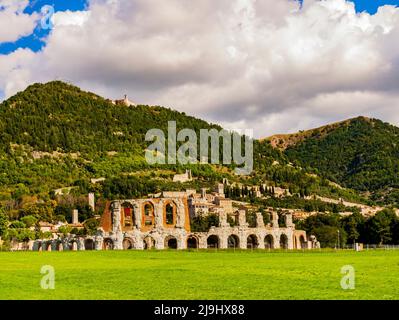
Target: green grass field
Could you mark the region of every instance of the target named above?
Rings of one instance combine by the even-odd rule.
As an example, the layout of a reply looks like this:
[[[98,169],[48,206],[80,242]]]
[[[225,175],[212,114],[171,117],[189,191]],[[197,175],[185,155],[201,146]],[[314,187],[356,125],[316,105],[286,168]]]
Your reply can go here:
[[[197,252],[155,251],[102,251],[98,252],[89,251],[85,252],[0,252],[0,299],[167,299],[344,299],[399,299],[399,251],[329,252],[311,252],[223,251],[215,252],[201,251]],[[345,265],[352,265],[356,272],[356,290],[343,290],[340,285],[342,276],[340,268]],[[55,269],[55,290],[45,290],[41,288],[40,281],[43,276],[40,272],[42,265],[52,265]]]

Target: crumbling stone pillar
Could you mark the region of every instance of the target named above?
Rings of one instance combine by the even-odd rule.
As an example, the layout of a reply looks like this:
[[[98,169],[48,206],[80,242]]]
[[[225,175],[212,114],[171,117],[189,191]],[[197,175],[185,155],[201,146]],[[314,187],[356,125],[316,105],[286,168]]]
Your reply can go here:
[[[265,241],[264,243],[265,236],[262,232],[261,234],[257,234],[258,240],[258,249],[265,249]],[[263,216],[262,218],[262,223],[263,221]]]
[[[223,211],[219,213],[219,225],[221,228],[230,227],[230,225],[227,221],[227,215],[225,211],[223,209]]]
[[[185,224],[185,206],[180,202],[177,203],[176,214],[176,228],[184,228]]]
[[[238,216],[239,218],[239,226],[242,227],[248,227],[248,224],[246,220],[246,211],[244,210],[239,210]]]
[[[140,230],[141,228],[142,219],[140,206],[139,205],[135,203],[133,206],[133,211],[135,226],[136,229]]]
[[[294,249],[294,245],[293,238],[294,237],[293,234],[290,234],[288,237],[288,248],[289,250],[293,250]]]
[[[198,243],[198,248],[201,249],[207,249],[207,237],[205,236],[199,236]]]
[[[182,250],[187,249],[187,244],[185,240],[185,236],[179,235],[181,236],[177,237],[177,248],[178,250]]]
[[[278,216],[277,212],[274,212],[273,210],[272,215],[272,227],[275,228],[279,228],[278,217]]]
[[[263,216],[262,214],[258,212],[257,214],[256,212],[256,223],[258,228],[263,228],[265,227],[264,223]]]
[[[123,239],[124,237],[122,231],[118,231],[115,236],[114,239],[114,250],[123,250]]]
[[[95,250],[99,251],[103,249],[103,237],[100,236],[96,236],[95,239]]]
[[[242,249],[247,249],[247,235],[244,233],[239,235],[239,248]]]
[[[112,203],[111,208],[113,223],[113,233],[116,234],[120,231],[122,231],[121,224],[121,207],[119,202],[116,201]]]
[[[140,250],[144,250],[144,240],[141,236],[140,234],[135,234],[134,241],[134,243],[135,249]]]
[[[155,216],[154,221],[154,227],[157,228],[162,227],[163,225],[163,219],[164,207],[163,202],[158,203],[160,204],[154,204],[154,212]]]
[[[160,250],[166,249],[165,248],[165,239],[163,239],[159,237],[155,238],[154,236],[155,244],[155,249]]]
[[[228,236],[220,235],[219,238],[219,248],[222,249],[228,249]]]
[[[292,215],[292,214],[287,212],[285,215],[285,219],[286,227],[289,228],[294,228],[295,226],[293,222]]]
[[[83,238],[79,238],[78,241],[78,250],[81,251],[85,251],[84,239]]]

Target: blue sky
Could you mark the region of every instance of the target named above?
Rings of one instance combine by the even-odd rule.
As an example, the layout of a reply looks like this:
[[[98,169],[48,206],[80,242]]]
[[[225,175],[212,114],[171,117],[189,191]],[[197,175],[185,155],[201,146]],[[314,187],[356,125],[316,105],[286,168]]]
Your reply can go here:
[[[37,26],[33,34],[29,36],[21,38],[17,42],[11,43],[0,43],[0,54],[7,54],[19,48],[29,48],[36,52],[40,50],[43,47],[44,43],[41,39],[48,34],[49,30],[44,30],[39,26]],[[83,10],[87,4],[87,0],[30,0],[30,5],[25,9],[24,13],[40,12],[42,7],[46,5],[52,5],[55,11],[64,11],[68,10],[73,11]]]
[[[37,26],[33,34],[29,36],[24,37],[13,43],[0,43],[0,54],[8,54],[19,48],[29,48],[35,52],[39,51],[45,45],[43,38],[48,34],[49,30],[44,30],[39,26]],[[64,11],[68,10],[73,11],[84,10],[87,5],[88,0],[67,0],[69,1],[61,0],[30,0],[30,5],[25,9],[25,13],[39,12],[44,5],[52,5],[55,11]],[[373,14],[378,10],[378,7],[387,4],[399,6],[399,0],[355,0],[356,8],[358,12],[366,11]]]

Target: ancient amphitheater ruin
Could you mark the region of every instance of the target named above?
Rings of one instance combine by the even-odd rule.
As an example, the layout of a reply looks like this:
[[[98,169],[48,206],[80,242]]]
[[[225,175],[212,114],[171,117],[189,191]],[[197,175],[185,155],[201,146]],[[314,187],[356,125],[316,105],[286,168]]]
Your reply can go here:
[[[296,230],[289,211],[281,213],[284,219],[283,227],[277,211],[269,210],[270,222],[264,224],[264,216],[260,213],[256,213],[256,225],[250,225],[247,221],[247,211],[245,207],[237,208],[232,200],[225,198],[223,191],[223,185],[219,185],[213,193],[207,193],[204,189],[200,194],[193,190],[188,190],[184,192],[165,192],[143,199],[121,200],[111,202],[101,219],[101,225],[96,236],[88,237],[81,237],[73,236],[49,240],[37,240],[30,245],[30,250],[48,251],[73,250],[125,250],[134,249],[138,250],[155,249],[234,249],[309,249],[318,248],[319,244],[314,237],[307,237],[306,231]],[[206,232],[192,232],[190,226],[190,220],[199,215],[208,215],[215,214],[219,217],[219,225],[211,228]]]

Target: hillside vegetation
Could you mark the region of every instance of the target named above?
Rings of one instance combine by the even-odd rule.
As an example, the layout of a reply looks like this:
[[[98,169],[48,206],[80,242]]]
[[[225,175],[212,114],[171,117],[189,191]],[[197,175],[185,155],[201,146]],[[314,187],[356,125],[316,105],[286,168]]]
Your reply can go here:
[[[164,190],[181,190],[188,187],[195,188],[210,187],[224,178],[250,186],[264,184],[282,187],[290,191],[295,196],[288,199],[269,202],[281,206],[293,207],[297,203],[303,208],[303,200],[295,200],[313,194],[365,203],[370,202],[366,194],[361,195],[350,189],[342,188],[329,180],[364,191],[368,188],[373,192],[390,180],[388,185],[395,186],[396,177],[392,174],[396,163],[393,144],[398,129],[373,120],[373,129],[381,132],[377,137],[370,134],[370,122],[360,120],[356,122],[350,121],[345,125],[333,125],[321,135],[307,134],[300,144],[294,145],[284,151],[273,147],[268,141],[254,141],[254,171],[252,175],[241,177],[233,175],[234,165],[149,165],[145,160],[144,155],[149,143],[145,141],[145,134],[150,129],[155,128],[167,131],[168,121],[177,121],[177,130],[185,128],[194,129],[198,134],[200,129],[222,129],[216,125],[164,107],[140,105],[136,107],[117,105],[93,93],[82,91],[78,87],[58,81],[42,84],[34,84],[0,104],[0,205],[18,216],[28,202],[49,201],[54,198],[54,189],[74,187],[71,192],[78,197],[92,191],[105,200],[114,198],[135,197]],[[196,179],[191,183],[177,184],[172,182],[173,175],[191,168]],[[344,139],[349,139],[342,153],[345,163],[339,158],[330,157],[339,147]],[[349,173],[363,172],[361,188],[349,178]],[[391,162],[378,165],[372,162],[375,156],[383,162],[387,158],[378,158],[381,154],[390,158]],[[376,153],[366,154],[371,136]],[[392,144],[388,149],[377,148],[381,141]],[[94,178],[105,178],[105,182],[94,184],[90,182]],[[352,166],[346,171],[350,158]],[[69,205],[76,205],[75,199]]]
[[[343,186],[367,193],[371,193],[373,199],[397,204],[399,200],[399,128],[375,119],[369,119],[362,116],[339,124],[331,130],[315,130],[302,141],[287,148],[285,152],[289,159],[309,168],[313,168],[314,172]]]

